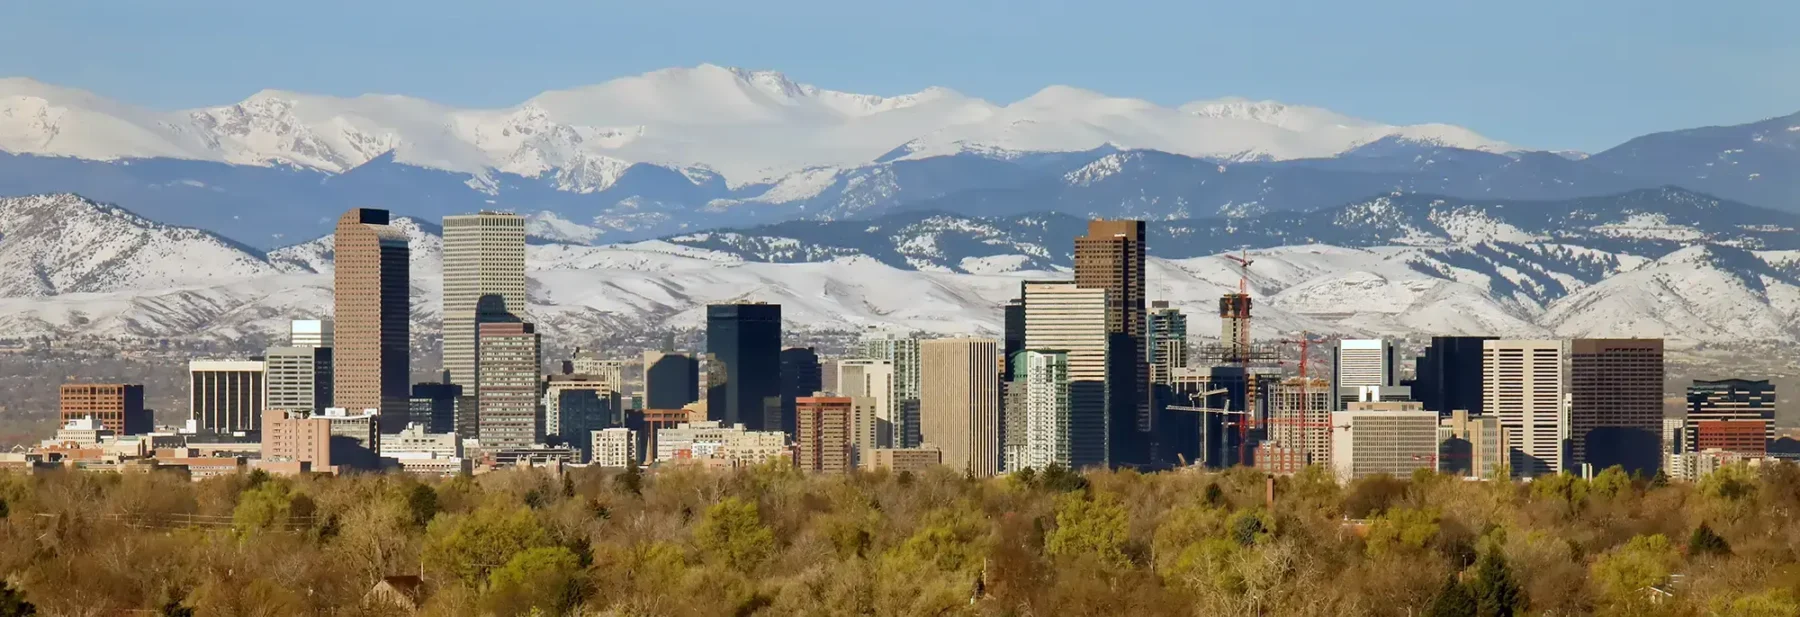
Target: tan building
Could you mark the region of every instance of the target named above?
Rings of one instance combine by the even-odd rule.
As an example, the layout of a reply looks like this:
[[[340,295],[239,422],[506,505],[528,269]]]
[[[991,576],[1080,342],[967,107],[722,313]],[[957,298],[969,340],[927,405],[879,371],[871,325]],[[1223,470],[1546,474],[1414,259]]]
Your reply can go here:
[[[1075,239],[1075,281],[1078,287],[1107,291],[1107,331],[1114,336],[1109,357],[1107,464],[1149,463],[1149,440],[1155,429],[1149,394],[1150,369],[1144,347],[1146,331],[1145,271],[1146,224],[1140,220],[1090,220],[1087,235]],[[1027,316],[1032,310],[1031,301],[1026,299]]]
[[[59,424],[66,424],[79,418],[91,418],[118,435],[133,435],[151,432],[154,423],[150,413],[144,406],[144,386],[132,384],[63,384],[60,389]]]
[[[1300,462],[1300,466],[1329,464],[1332,456],[1332,436],[1331,407],[1333,400],[1330,381],[1323,379],[1294,377],[1282,380],[1274,385],[1271,393],[1268,436],[1270,440],[1291,451]],[[1280,466],[1282,472],[1298,471],[1290,465]]]
[[[543,442],[544,424],[539,402],[539,370],[541,362],[541,342],[533,324],[514,322],[510,323],[481,323],[478,329],[478,407],[479,439],[484,449],[523,448]]]
[[[935,339],[920,342],[922,372],[920,421],[922,442],[936,447],[942,452],[943,465],[981,477],[997,475],[1001,460],[999,403],[999,342],[991,339]]]
[[[201,430],[227,434],[235,432],[259,430],[265,397],[265,363],[260,361],[226,360],[190,360],[190,417]]]
[[[391,225],[387,210],[360,208],[347,211],[338,221],[335,235],[333,357],[334,402],[342,408],[379,410],[383,432],[399,432],[407,425],[410,397],[410,355],[409,250],[407,235]]]
[[[1436,470],[1439,453],[1439,420],[1436,412],[1417,410],[1358,410],[1331,413],[1331,464],[1340,483],[1380,474],[1404,478],[1419,469]]]
[[[1485,413],[1498,418],[1510,441],[1509,466],[1514,477],[1531,477],[1557,473],[1566,468],[1564,455],[1567,435],[1567,343],[1561,340],[1488,340],[1483,342],[1483,405]]]
[[[1409,412],[1426,411],[1423,403],[1412,401],[1357,401],[1346,403],[1346,411],[1370,411],[1375,412],[1386,411],[1395,412],[1404,411]]]
[[[853,468],[852,443],[851,434],[854,427],[855,402],[849,397],[814,396],[796,398],[797,453],[797,466],[803,470],[818,473],[846,473]]]
[[[378,463],[380,433],[376,430],[378,418],[374,413],[352,413],[340,408],[331,408],[320,414],[309,414],[271,410],[264,412],[262,436],[262,460],[271,463],[309,463],[313,472],[336,473],[352,468],[375,469]]]
[[[934,448],[882,448],[871,451],[868,468],[874,470],[886,470],[892,473],[909,473],[918,474],[941,464],[941,452]]]
[[[515,213],[483,212],[477,214],[447,216],[443,220],[443,368],[449,375],[449,382],[463,387],[466,392],[473,392],[477,385],[477,324],[481,322],[526,322],[525,219]]]
[[[1021,461],[1022,465],[1043,468],[1052,462],[1075,469],[1106,465],[1111,460],[1108,411],[1110,397],[1115,395],[1108,380],[1111,354],[1109,323],[1115,316],[1108,313],[1110,289],[1082,288],[1068,281],[1030,281],[1022,285],[1025,310],[1024,350],[1059,352],[1065,356],[1066,399],[1054,418],[1038,418],[1036,436],[1040,446],[1038,455],[1026,454],[1032,461]],[[1058,443],[1057,447],[1046,449],[1048,443]],[[1034,424],[1027,420],[1027,431]]]

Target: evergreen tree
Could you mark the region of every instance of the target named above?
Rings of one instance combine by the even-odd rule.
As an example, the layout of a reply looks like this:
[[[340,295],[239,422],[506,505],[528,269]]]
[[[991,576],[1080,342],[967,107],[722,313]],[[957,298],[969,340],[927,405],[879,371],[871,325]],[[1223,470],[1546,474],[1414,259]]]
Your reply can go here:
[[[1452,574],[1447,579],[1432,603],[1424,614],[1424,617],[1473,617],[1476,613],[1477,608],[1475,599],[1466,587],[1459,582],[1456,575]]]
[[[1491,546],[1478,557],[1476,577],[1472,590],[1476,605],[1475,615],[1482,617],[1511,617],[1522,612],[1526,600],[1518,584],[1498,546]]]
[[[1689,556],[1714,555],[1730,555],[1731,549],[1728,542],[1711,529],[1709,525],[1703,522],[1692,533],[1689,540],[1688,549]]]

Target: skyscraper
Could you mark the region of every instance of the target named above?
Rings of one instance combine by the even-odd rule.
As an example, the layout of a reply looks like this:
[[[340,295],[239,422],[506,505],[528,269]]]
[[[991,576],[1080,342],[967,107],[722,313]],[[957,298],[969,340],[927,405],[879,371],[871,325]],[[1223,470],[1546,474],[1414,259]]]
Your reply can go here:
[[[265,351],[266,375],[266,396],[264,409],[308,414],[321,412],[325,409],[337,406],[333,400],[332,347],[275,347]]]
[[[407,422],[410,394],[409,249],[406,235],[390,225],[386,210],[360,208],[348,211],[338,220],[335,236],[333,397],[338,406],[355,411],[377,409],[382,432],[399,432]],[[253,422],[260,422],[261,413],[256,413]]]
[[[1425,405],[1426,409],[1438,412],[1446,417],[1456,410],[1465,410],[1478,417],[1483,414],[1482,387],[1483,343],[1495,337],[1433,337],[1431,344],[1418,359],[1415,367],[1414,398]]]
[[[1775,387],[1767,380],[1726,379],[1717,381],[1695,380],[1687,390],[1688,411],[1682,432],[1683,445],[1677,452],[1697,452],[1705,449],[1700,442],[1701,433],[1704,429],[1709,435],[1732,436],[1748,433],[1730,425],[1749,424],[1760,427],[1761,447],[1744,448],[1748,443],[1727,443],[1722,438],[1706,445],[1726,450],[1755,454],[1767,453],[1767,442],[1774,439],[1774,414],[1777,397]]]
[[[1075,282],[1078,287],[1107,290],[1106,322],[1112,352],[1108,357],[1108,464],[1149,464],[1150,436],[1155,428],[1148,394],[1149,368],[1143,351],[1146,321],[1145,296],[1145,222],[1137,220],[1093,220],[1088,223],[1088,235],[1076,238],[1075,255]]]
[[[854,404],[850,397],[805,396],[796,398],[796,435],[798,467],[803,470],[818,473],[846,473],[853,468],[852,440]]]
[[[1392,343],[1384,339],[1343,339],[1333,350],[1333,366],[1332,385],[1333,389],[1332,410],[1343,410],[1346,403],[1358,400],[1359,388],[1394,386],[1398,385],[1398,358]]]
[[[998,473],[1001,460],[999,414],[999,341],[988,339],[935,339],[921,342],[922,392],[920,411],[921,439],[942,451],[942,464],[978,477],[989,477]]]
[[[1008,301],[1004,308],[1004,334],[1002,351],[1006,365],[1004,374],[1009,376],[1013,374],[1012,366],[1013,356],[1024,349],[1025,331],[1025,309],[1024,298],[1020,297]]]
[[[477,324],[483,322],[513,322],[526,320],[525,233],[524,218],[516,214],[485,211],[477,214],[447,216],[443,220],[443,341],[442,360],[450,382],[473,392],[477,382]]]
[[[699,384],[698,360],[693,355],[668,351],[646,351],[644,355],[645,409],[677,409],[698,400]]]
[[[707,331],[708,366],[707,403],[709,416],[727,426],[742,424],[749,431],[781,430],[781,312],[779,304],[725,304],[707,306]]]
[[[260,430],[265,396],[265,364],[261,361],[209,360],[190,360],[190,417],[200,429],[221,433]]]
[[[1029,349],[1020,352],[1014,362],[1013,387],[1018,389],[1016,411],[1022,415],[1022,449],[1017,457],[1016,467],[1043,470],[1052,465],[1071,467],[1073,462],[1071,453],[1069,356],[1066,352]]]
[[[894,390],[894,372],[892,363],[886,360],[866,359],[844,359],[837,362],[836,393],[854,399],[866,399],[872,415],[872,431],[870,448],[894,448],[896,436],[896,407],[893,400]]]
[[[154,421],[149,410],[144,407],[144,386],[133,384],[68,383],[60,386],[59,426],[80,418],[91,418],[116,435],[136,435],[150,432],[153,428]]]
[[[1114,452],[1113,438],[1117,433],[1108,427],[1120,417],[1109,413],[1108,399],[1117,394],[1108,380],[1111,354],[1120,353],[1111,345],[1120,339],[1107,330],[1108,290],[1095,288],[1082,288],[1068,281],[1033,282],[1023,283],[1023,294],[1026,308],[1025,345],[1026,350],[1057,351],[1065,354],[1068,386],[1067,439],[1068,460],[1062,462],[1076,469],[1098,465],[1108,465]]]
[[[523,448],[542,442],[545,428],[539,400],[539,371],[541,364],[541,345],[539,336],[532,324],[519,322],[493,322],[479,324],[477,332],[478,364],[477,368],[478,434],[483,448]]]
[[[780,429],[791,436],[796,435],[797,427],[795,423],[795,402],[798,398],[812,395],[822,389],[822,368],[817,353],[811,348],[792,347],[784,349],[780,352],[781,388],[781,406]]]
[[[1148,314],[1145,341],[1145,357],[1151,368],[1151,384],[1168,384],[1172,382],[1173,369],[1187,366],[1188,353],[1187,344],[1187,320],[1180,310],[1169,306],[1165,301],[1153,302],[1153,310]]]
[[[1595,473],[1615,465],[1623,467],[1626,472],[1653,475],[1661,466],[1661,438],[1664,382],[1663,343],[1662,339],[1575,339],[1569,343],[1569,468],[1591,465]]]
[[[1484,342],[1484,408],[1488,414],[1497,415],[1512,447],[1509,464],[1514,477],[1531,477],[1557,473],[1566,468],[1565,449],[1567,429],[1565,398],[1568,390],[1567,344],[1560,340],[1490,340]]]
[[[894,425],[894,447],[909,448],[918,447],[920,443],[919,415],[922,368],[920,362],[920,339],[886,334],[863,338],[861,357],[889,361],[893,367],[894,394],[892,398]]]
[[[411,422],[423,426],[425,432],[434,434],[455,432],[457,420],[456,416],[458,402],[464,395],[461,387],[454,384],[432,383],[413,383],[412,392]],[[469,437],[475,437],[472,430]]]
[[[307,320],[292,320],[290,327],[290,347],[333,347],[333,325],[331,320],[309,319]]]

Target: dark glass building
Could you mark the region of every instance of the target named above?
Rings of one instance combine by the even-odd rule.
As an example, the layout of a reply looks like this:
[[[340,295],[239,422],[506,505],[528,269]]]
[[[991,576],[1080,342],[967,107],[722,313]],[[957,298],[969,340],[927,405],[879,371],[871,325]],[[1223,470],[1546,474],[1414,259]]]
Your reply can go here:
[[[1413,398],[1423,404],[1425,409],[1438,412],[1442,416],[1449,416],[1454,410],[1468,410],[1473,417],[1483,414],[1483,341],[1497,340],[1493,337],[1460,336],[1456,337],[1433,337],[1431,344],[1417,360],[1412,390]]]
[[[454,432],[456,419],[457,399],[464,392],[459,384],[429,383],[413,383],[410,404],[410,422],[425,425],[427,433],[445,433]]]
[[[708,380],[706,392],[709,418],[720,421],[727,425],[742,424],[750,431],[781,429],[781,381],[780,372],[781,314],[779,304],[722,304],[708,306],[707,317]]]
[[[822,369],[820,361],[813,348],[788,348],[780,351],[781,413],[779,425],[780,429],[792,437],[798,435],[798,427],[796,423],[797,398],[811,397],[822,388]]]
[[[646,352],[645,357],[645,394],[644,407],[648,409],[678,409],[698,400],[699,384],[699,364],[696,358],[689,354],[666,352]]]

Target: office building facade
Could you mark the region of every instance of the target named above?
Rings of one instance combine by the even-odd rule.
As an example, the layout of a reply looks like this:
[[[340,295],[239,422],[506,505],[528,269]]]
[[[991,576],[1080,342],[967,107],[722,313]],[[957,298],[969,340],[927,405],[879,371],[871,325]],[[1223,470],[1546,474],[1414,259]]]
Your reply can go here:
[[[1331,447],[1330,461],[1338,480],[1342,483],[1379,474],[1405,478],[1417,469],[1436,471],[1439,454],[1439,418],[1437,412],[1418,409],[1400,410],[1358,408],[1353,410],[1334,412],[1330,415]]]
[[[799,398],[809,396],[823,389],[823,370],[819,357],[812,348],[791,347],[782,350],[780,354],[781,406],[780,430],[791,435],[797,435],[795,401]]]
[[[1392,342],[1384,339],[1343,339],[1333,349],[1333,373],[1332,378],[1334,390],[1333,410],[1344,410],[1346,403],[1359,400],[1358,390],[1363,387],[1377,387],[1398,386],[1399,372],[1398,358]]]
[[[478,364],[477,368],[478,438],[485,449],[522,448],[542,443],[544,435],[544,423],[539,404],[539,368],[541,364],[541,342],[533,324],[519,322],[505,323],[480,323],[477,332]]]
[[[449,375],[448,383],[459,385],[473,393],[477,385],[477,324],[484,322],[526,322],[525,219],[513,213],[482,212],[477,214],[447,216],[443,220],[442,356],[444,369]]]
[[[1596,473],[1613,466],[1620,466],[1628,473],[1652,476],[1662,465],[1660,435],[1663,416],[1664,366],[1664,347],[1662,339],[1576,339],[1569,342],[1569,468],[1588,466]]]
[[[1001,460],[1000,443],[999,341],[988,339],[936,339],[921,341],[922,393],[920,412],[921,438],[924,443],[940,449],[944,465],[977,477],[989,477],[997,474]]]
[[[1071,433],[1069,357],[1066,352],[1028,349],[1017,353],[1011,385],[1017,389],[1015,411],[1022,415],[1022,449],[1016,460],[1017,469],[1031,468],[1042,471],[1054,465],[1075,469],[1070,446],[1077,436]]]
[[[266,397],[264,409],[307,413],[316,413],[335,405],[333,396],[332,347],[275,347],[265,351],[266,381]]]
[[[892,398],[894,393],[894,373],[892,363],[886,360],[856,358],[836,361],[835,393],[860,401],[859,405],[870,408],[871,422],[867,428],[867,435],[859,428],[858,442],[863,442],[866,438],[869,448],[890,448],[896,446],[896,429],[898,425]]]
[[[778,304],[725,304],[708,306],[707,317],[708,380],[706,398],[710,417],[728,425],[742,424],[750,431],[781,430],[781,310]]]
[[[815,473],[847,474],[854,466],[852,435],[854,428],[854,403],[850,397],[818,396],[807,396],[796,399],[797,423],[797,466],[802,470]]]
[[[1483,378],[1484,398],[1483,406],[1487,414],[1497,417],[1510,440],[1509,466],[1514,477],[1532,477],[1558,473],[1566,468],[1567,414],[1567,342],[1559,340],[1484,340]]]
[[[410,403],[410,336],[409,267],[410,251],[406,234],[389,224],[389,213],[384,210],[361,208],[349,210],[339,219],[335,232],[333,354],[334,403],[352,410],[376,409],[381,417],[381,430],[398,433],[406,424]]]
[[[645,409],[678,409],[699,399],[699,361],[692,354],[658,351],[646,351],[643,357]]]
[[[1682,438],[1685,447],[1674,451],[1701,451],[1700,429],[1703,423],[1719,423],[1708,426],[1712,433],[1741,435],[1748,430],[1736,426],[1725,428],[1724,423],[1747,424],[1761,428],[1763,444],[1753,449],[1754,453],[1766,453],[1768,442],[1774,441],[1774,415],[1777,398],[1776,388],[1767,380],[1726,379],[1714,381],[1695,380],[1687,389],[1688,408]],[[1734,448],[1742,448],[1750,444],[1740,438],[1731,444]]]
[[[623,468],[628,467],[639,458],[637,447],[638,443],[637,432],[623,426],[591,431],[591,464],[599,467]]]
[[[1155,416],[1151,411],[1149,396],[1149,365],[1145,355],[1146,309],[1144,288],[1145,222],[1137,220],[1089,220],[1087,235],[1077,238],[1075,249],[1075,284],[1080,288],[1106,290],[1106,319],[1111,351],[1107,359],[1108,423],[1107,465],[1145,465],[1150,463]],[[1026,298],[1028,316],[1031,300]]]
[[[260,430],[265,392],[265,364],[259,361],[211,360],[190,361],[190,416],[200,430],[228,434],[236,432]]]
[[[1111,422],[1119,419],[1109,401],[1116,393],[1111,388],[1112,354],[1120,352],[1114,345],[1119,339],[1107,326],[1108,290],[1096,288],[1083,288],[1066,281],[1026,282],[1021,286],[1026,308],[1025,348],[1029,350],[1058,351],[1064,353],[1068,386],[1068,426],[1065,432],[1069,440],[1066,464],[1076,469],[1111,464],[1116,431],[1111,430]]]
[[[1483,343],[1496,337],[1433,337],[1431,344],[1416,361],[1413,397],[1429,409],[1446,416],[1456,410],[1465,410],[1478,417],[1483,415]]]
[[[427,382],[413,384],[410,414],[410,421],[412,425],[420,427],[425,432],[434,434],[451,433],[456,432],[458,402],[463,395],[463,387],[453,384]]]
[[[59,425],[66,425],[72,421],[89,417],[100,426],[120,436],[149,433],[154,427],[154,421],[144,404],[144,386],[135,384],[70,383],[61,385],[59,393]]]
[[[1509,465],[1510,443],[1498,417],[1494,416],[1474,416],[1465,410],[1457,409],[1446,417],[1440,414],[1438,468],[1440,472],[1475,478],[1494,478]]]
[[[333,322],[328,319],[306,319],[304,320],[292,320],[290,324],[289,347],[333,347]]]
[[[893,393],[891,397],[894,422],[894,446],[905,448],[919,447],[920,442],[919,412],[922,370],[920,356],[920,339],[886,334],[866,337],[861,341],[861,358],[887,360],[893,367]]]

